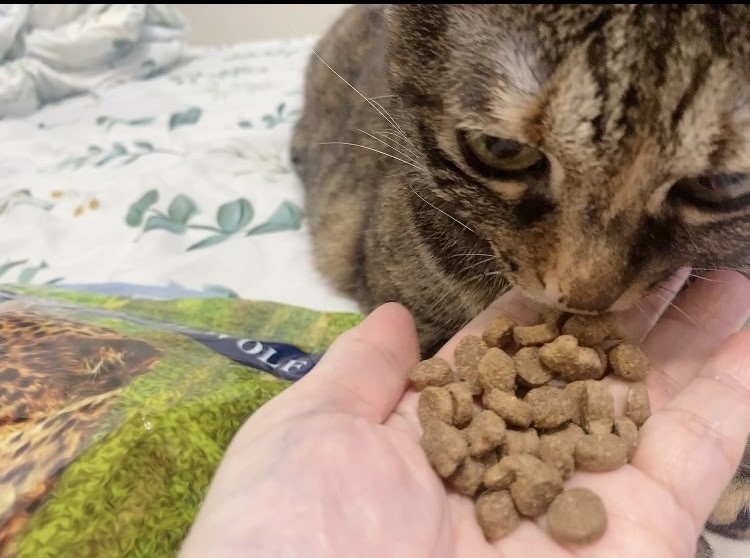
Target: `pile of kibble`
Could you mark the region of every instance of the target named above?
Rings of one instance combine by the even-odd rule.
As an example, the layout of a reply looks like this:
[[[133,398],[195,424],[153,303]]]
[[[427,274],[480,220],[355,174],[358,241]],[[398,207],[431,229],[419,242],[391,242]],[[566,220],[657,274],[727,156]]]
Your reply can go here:
[[[465,336],[457,345],[454,356],[455,370],[444,360],[436,356],[418,364],[409,378],[420,392],[418,413],[423,429],[422,446],[431,465],[452,490],[475,499],[476,516],[488,540],[495,540],[513,531],[523,518],[536,518],[545,514],[549,533],[558,542],[585,543],[599,539],[608,527],[604,505],[596,494],[584,487],[564,491],[564,482],[577,470],[604,472],[620,468],[633,457],[638,441],[638,429],[651,414],[647,392],[641,382],[649,371],[649,361],[638,347],[625,341],[613,315],[594,316],[549,315],[542,324],[521,327],[503,315],[495,319],[480,336]],[[608,372],[633,383],[628,390],[625,416],[615,417],[613,396],[601,380]]]

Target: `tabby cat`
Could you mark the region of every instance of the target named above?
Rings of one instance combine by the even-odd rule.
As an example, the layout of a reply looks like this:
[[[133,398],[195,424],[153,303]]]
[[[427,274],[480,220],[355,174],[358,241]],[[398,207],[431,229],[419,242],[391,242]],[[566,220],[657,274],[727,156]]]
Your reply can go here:
[[[414,313],[424,353],[429,353],[512,284],[520,286],[530,297],[568,311],[592,313],[629,307],[681,266],[750,270],[750,8],[744,5],[398,5],[386,8],[355,6],[320,41],[308,70],[305,109],[293,137],[292,159],[305,185],[316,260],[324,275],[368,310],[386,301],[400,301]],[[728,490],[708,527],[731,537],[750,537],[750,474],[745,470]],[[703,540],[699,552],[708,557],[710,550]]]

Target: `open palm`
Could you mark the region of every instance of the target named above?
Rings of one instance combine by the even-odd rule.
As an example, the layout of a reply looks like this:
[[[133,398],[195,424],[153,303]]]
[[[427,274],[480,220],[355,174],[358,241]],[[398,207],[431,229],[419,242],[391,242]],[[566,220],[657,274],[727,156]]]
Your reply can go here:
[[[183,548],[181,557],[202,556],[462,557],[571,556],[602,557],[692,557],[699,534],[716,500],[736,469],[750,430],[750,330],[735,334],[750,315],[750,282],[734,273],[722,272],[685,290],[675,303],[681,308],[622,316],[628,333],[641,338],[654,368],[647,382],[655,413],[642,429],[639,448],[631,464],[610,473],[575,473],[566,486],[587,486],[603,497],[610,525],[603,538],[589,546],[560,546],[547,536],[541,524],[525,520],[510,536],[489,545],[476,522],[472,501],[446,491],[419,447],[420,428],[415,413],[417,394],[406,390],[406,375],[418,358],[417,344],[409,314],[395,304],[382,307],[358,327],[340,337],[313,372],[258,411],[238,433],[224,459],[199,516]],[[537,309],[513,292],[484,312],[440,351],[448,360],[459,337],[480,332],[492,317],[503,311],[522,323],[534,321]],[[615,397],[626,389],[612,380]]]

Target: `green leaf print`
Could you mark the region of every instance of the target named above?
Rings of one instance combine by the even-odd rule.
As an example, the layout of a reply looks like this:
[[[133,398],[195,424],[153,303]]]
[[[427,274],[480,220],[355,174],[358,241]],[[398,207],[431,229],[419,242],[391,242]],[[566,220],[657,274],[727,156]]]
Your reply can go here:
[[[147,219],[144,228],[144,232],[152,230],[165,230],[177,234],[182,234],[185,232],[186,228],[185,224],[171,220],[163,215],[153,215]]]
[[[179,224],[185,225],[192,216],[197,212],[198,208],[191,198],[183,194],[178,194],[172,201],[169,206],[168,211],[169,219]]]
[[[124,38],[115,38],[112,42],[113,47],[120,55],[124,54],[132,48],[134,44],[132,40]]]
[[[254,211],[252,206],[248,200],[241,198],[234,201],[226,203],[220,206],[217,213],[217,221],[223,233],[227,234],[231,234],[235,233],[251,222],[254,216]]]
[[[0,276],[4,275],[8,271],[16,266],[21,265],[27,263],[28,259],[22,259],[24,260],[19,260],[7,262],[4,264],[0,265]]]
[[[296,109],[287,112],[286,102],[282,102],[277,107],[275,112],[271,113],[267,113],[261,116],[261,120],[267,129],[274,128],[280,124],[294,120],[299,116],[300,111]],[[252,128],[253,126],[252,122],[248,120],[241,120],[237,125],[242,128]]]
[[[186,111],[173,113],[170,118],[169,123],[169,129],[172,130],[178,127],[186,125],[192,125],[198,122],[202,115],[202,110],[198,107],[192,107]]]
[[[112,144],[112,148],[110,152],[103,158],[96,162],[94,166],[99,167],[104,165],[108,163],[112,160],[129,153],[127,148],[121,143],[116,142]]]
[[[24,268],[19,275],[18,279],[18,283],[23,284],[27,284],[31,282],[38,272],[48,267],[48,264],[43,260],[38,266],[28,267]]]
[[[290,201],[285,200],[277,209],[266,222],[253,228],[248,231],[246,236],[256,235],[289,230],[297,230],[301,227],[301,223],[304,218],[304,213],[297,205]]]
[[[133,141],[134,145],[146,151],[154,151],[154,147],[152,143],[144,141]]]
[[[187,251],[191,251],[195,249],[203,248],[215,245],[228,239],[231,236],[224,234],[215,234],[204,239],[188,247]]]
[[[103,115],[96,118],[96,125],[103,126],[109,131],[115,124],[120,124],[134,126],[141,126],[150,124],[154,122],[154,117],[143,117],[130,120]]]
[[[128,226],[137,227],[141,225],[146,210],[152,205],[158,201],[159,196],[158,191],[154,189],[147,192],[129,207],[126,217],[126,222]]]

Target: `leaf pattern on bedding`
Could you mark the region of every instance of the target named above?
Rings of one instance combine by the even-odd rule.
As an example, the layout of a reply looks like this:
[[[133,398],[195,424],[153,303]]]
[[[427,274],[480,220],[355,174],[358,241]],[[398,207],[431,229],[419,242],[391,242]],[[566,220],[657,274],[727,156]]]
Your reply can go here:
[[[192,125],[197,123],[200,119],[202,115],[202,109],[198,107],[192,107],[183,112],[176,112],[172,114],[169,120],[169,129],[172,130],[181,126]]]
[[[35,196],[27,189],[21,189],[12,192],[6,196],[0,197],[0,216],[16,206],[23,205],[28,205],[47,211],[51,210],[54,206],[54,203]]]
[[[261,119],[266,129],[270,129],[284,123],[294,122],[299,117],[300,112],[297,108],[287,112],[287,104],[284,102],[278,104],[274,112],[268,112],[262,115]],[[258,125],[254,126],[252,120],[242,120],[237,123],[237,125],[242,128],[252,128]]]
[[[301,208],[289,200],[283,202],[265,223],[252,228],[247,232],[247,236],[294,230],[298,230],[301,226],[302,221],[305,215]]]
[[[315,272],[309,253],[303,207],[304,193],[289,161],[289,139],[303,103],[303,76],[314,43],[313,39],[242,44],[202,51],[169,72],[144,81],[126,83],[51,105],[25,119],[0,121],[0,236],[5,242],[0,268],[0,282],[17,283],[22,272],[24,280],[37,285],[51,282],[88,283],[117,282],[164,285],[174,282],[195,290],[213,290],[231,296],[279,301],[303,306],[313,301],[329,301],[333,309],[354,310],[357,306],[332,292]]]
[[[158,209],[152,207],[159,199],[159,191],[152,189],[141,196],[128,207],[125,219],[126,224],[131,227],[141,227],[144,217],[149,214],[142,228],[142,234],[156,230],[160,230],[183,236],[190,230],[201,231],[209,231],[211,234],[188,246],[186,252],[214,246],[227,240],[238,233],[244,232],[244,237],[278,232],[299,230],[305,215],[302,209],[292,201],[284,200],[264,222],[244,229],[254,221],[255,209],[247,198],[239,198],[223,203],[218,208],[215,215],[216,225],[209,225],[190,222],[193,217],[200,213],[198,206],[188,195],[178,194],[170,203],[166,213]],[[137,243],[142,235],[136,238]]]
[[[113,142],[109,147],[103,147],[99,145],[90,145],[84,155],[67,158],[50,170],[79,169],[87,166],[102,167],[113,163],[123,166],[131,164],[142,157],[155,154],[180,155],[180,153],[166,148],[157,148],[150,142],[143,140],[134,140],[130,148],[121,142]]]
[[[125,119],[106,115],[102,115],[96,118],[96,124],[109,131],[117,124],[132,126],[139,126],[150,125],[155,121],[154,117],[145,117],[130,119]]]

